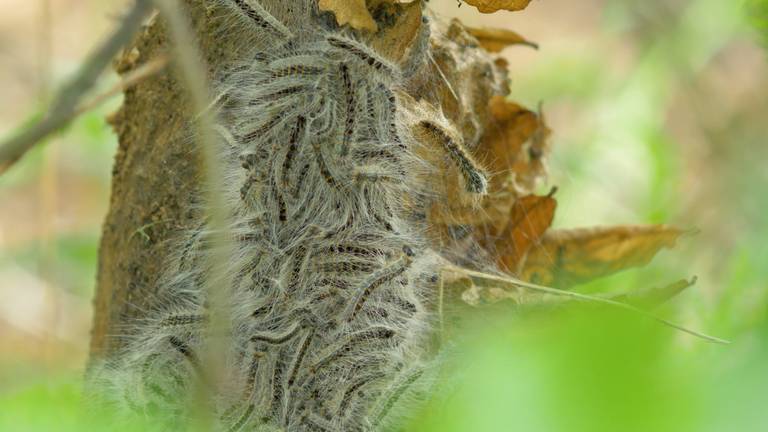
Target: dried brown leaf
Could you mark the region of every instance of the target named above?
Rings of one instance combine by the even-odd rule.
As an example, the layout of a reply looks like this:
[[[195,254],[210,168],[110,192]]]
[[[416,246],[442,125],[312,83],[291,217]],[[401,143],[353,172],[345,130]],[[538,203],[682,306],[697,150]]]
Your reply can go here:
[[[492,120],[477,151],[479,159],[489,162],[488,168],[491,172],[508,174],[495,176],[491,189],[499,189],[512,184],[522,194],[531,194],[539,180],[546,175],[544,160],[549,150],[548,139],[551,130],[546,126],[543,116],[507,100],[503,97],[494,97],[489,102]]]
[[[531,0],[463,0],[467,3],[474,6],[482,13],[492,13],[501,10],[516,11],[524,9],[528,6]]]
[[[367,8],[365,0],[319,0],[318,5],[320,10],[331,12],[335,15],[337,23],[341,26],[348,25],[357,30],[361,30],[375,32],[378,30],[378,26]]]
[[[494,28],[466,28],[480,43],[483,48],[490,52],[495,53],[502,51],[505,48],[512,45],[525,45],[538,50],[538,45],[526,39],[516,32],[510,30]]]
[[[626,269],[645,265],[663,248],[671,248],[685,231],[665,225],[653,226],[625,226],[584,229],[548,231],[541,239],[540,243],[531,249],[525,259],[520,275],[521,279],[542,285],[564,288],[618,272]]]
[[[557,203],[553,196],[556,188],[548,196],[529,195],[516,200],[511,210],[508,224],[495,241],[498,264],[504,269],[515,272],[522,259],[531,247],[538,242],[551,225],[554,218]]]
[[[416,38],[420,35],[423,23],[422,20],[422,7],[421,2],[415,1],[409,4],[399,4],[395,6],[391,3],[389,3],[394,20],[391,25],[382,27],[376,37],[371,43],[372,48],[379,53],[395,62],[399,62],[413,49]],[[369,1],[369,6],[371,10],[375,10],[375,6]]]

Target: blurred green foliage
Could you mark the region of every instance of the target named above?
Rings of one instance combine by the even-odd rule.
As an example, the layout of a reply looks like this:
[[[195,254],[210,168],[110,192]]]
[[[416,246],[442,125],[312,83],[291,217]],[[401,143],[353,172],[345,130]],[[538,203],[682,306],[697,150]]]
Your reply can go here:
[[[738,340],[740,347],[722,346],[695,347],[702,342],[682,338],[652,322],[610,311],[597,309],[583,309],[517,318],[504,317],[486,318],[474,324],[482,331],[460,346],[462,353],[456,361],[464,371],[458,379],[458,384],[428,407],[423,417],[410,427],[408,431],[566,431],[570,432],[659,431],[681,432],[724,431],[761,431],[768,427],[768,413],[761,412],[758,401],[768,401],[768,370],[764,365],[768,360],[767,325],[754,334],[761,342]]]
[[[123,432],[136,432],[149,430],[149,426],[134,419],[117,418],[101,411],[97,411],[82,400],[82,383],[79,378],[59,376],[48,381],[35,383],[16,393],[11,396],[0,394],[0,431],[17,432],[94,432],[98,431]]]
[[[759,33],[762,39],[764,44],[768,45],[768,0],[750,0],[747,5],[747,12],[749,15],[751,23],[753,24]]]

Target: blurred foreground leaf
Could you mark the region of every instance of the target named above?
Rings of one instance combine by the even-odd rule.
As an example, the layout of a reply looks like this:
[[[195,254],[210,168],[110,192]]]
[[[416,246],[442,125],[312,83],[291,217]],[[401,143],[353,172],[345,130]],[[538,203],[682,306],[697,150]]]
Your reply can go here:
[[[80,378],[60,377],[50,377],[37,384],[28,386],[24,390],[7,394],[0,392],[0,431],[17,432],[100,432],[104,431],[117,432],[136,432],[150,430],[147,425],[135,420],[118,419],[109,413],[86,406],[82,399],[82,383]]]
[[[729,347],[708,344],[682,345],[672,331],[655,323],[612,310],[585,306],[565,309],[548,309],[546,314],[536,312],[511,314],[506,309],[474,315],[455,350],[455,360],[449,364],[432,402],[406,430],[410,432],[486,432],[513,431],[536,432],[721,432],[768,430],[768,412],[763,408],[768,395],[768,328],[765,321],[748,336]]]
[[[768,47],[768,0],[750,0],[747,4],[747,14],[752,25],[756,28],[763,43]]]

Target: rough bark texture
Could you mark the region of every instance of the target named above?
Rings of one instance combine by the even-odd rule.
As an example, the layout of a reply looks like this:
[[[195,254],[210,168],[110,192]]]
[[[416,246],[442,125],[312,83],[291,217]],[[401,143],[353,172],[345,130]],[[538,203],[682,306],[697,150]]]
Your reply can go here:
[[[120,143],[113,170],[112,194],[109,213],[104,224],[99,256],[94,324],[92,332],[91,348],[94,355],[104,355],[115,349],[122,322],[140,317],[152,301],[157,280],[169,251],[168,245],[175,234],[190,227],[196,221],[194,203],[190,198],[194,196],[200,180],[199,160],[190,142],[184,135],[189,118],[185,94],[170,67],[166,72],[127,90],[122,108],[110,119]],[[117,73],[124,73],[169,51],[167,33],[162,22],[154,17],[138,37],[132,50],[125,53],[116,63]],[[207,18],[203,0],[188,1],[193,21],[200,37],[199,42],[202,54],[212,69],[236,53],[234,41],[206,36],[215,34],[215,23]]]
[[[113,187],[109,213],[105,222],[100,250],[98,280],[91,348],[94,356],[107,355],[119,347],[122,323],[142,317],[155,298],[156,282],[162,271],[174,237],[200,221],[194,198],[200,182],[199,161],[192,143],[188,138],[189,113],[183,90],[170,70],[126,91],[124,106],[111,119],[120,143],[113,172]],[[465,141],[476,149],[483,147],[483,138],[494,123],[489,105],[492,96],[505,96],[507,80],[503,62],[493,60],[457,22],[434,27],[431,42],[435,63],[407,90],[413,97],[441,107],[464,135]],[[372,11],[380,27],[376,35],[359,35],[395,61],[417,36],[422,25],[421,2],[398,6],[375,0],[376,10]],[[238,47],[242,38],[223,31],[226,22],[216,18],[216,11],[203,0],[186,0],[198,35],[200,48],[211,72],[239,55]],[[168,51],[168,37],[161,19],[153,19],[137,38],[133,48],[116,62],[117,72],[124,73]],[[456,193],[446,181],[446,194]],[[284,0],[260,0],[265,3]]]

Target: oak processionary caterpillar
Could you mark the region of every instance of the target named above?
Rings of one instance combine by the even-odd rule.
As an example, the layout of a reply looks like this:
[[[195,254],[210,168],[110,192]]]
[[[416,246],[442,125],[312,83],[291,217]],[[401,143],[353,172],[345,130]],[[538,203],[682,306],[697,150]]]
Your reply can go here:
[[[426,241],[426,220],[412,216],[425,213],[430,200],[429,166],[416,155],[420,144],[410,131],[419,127],[428,131],[457,166],[470,193],[484,193],[486,176],[463,148],[435,121],[408,117],[399,107],[398,92],[418,64],[427,63],[429,43],[416,43],[400,67],[350,35],[320,23],[311,1],[287,1],[285,8],[304,25],[285,25],[255,0],[215,0],[229,19],[238,20],[271,48],[253,51],[252,58],[221,72],[214,88],[220,101],[217,116],[232,225],[235,259],[227,268],[233,276],[230,292],[232,306],[231,345],[225,354],[227,375],[220,394],[212,395],[217,431],[379,431],[397,424],[399,414],[412,405],[430,384],[434,319],[438,257]],[[92,370],[90,381],[102,399],[134,415],[162,418],[169,429],[188,422],[195,379],[202,373],[201,352],[208,316],[203,282],[211,251],[205,248],[208,234],[203,227],[180,240],[182,250],[161,291],[164,300],[144,323],[136,326],[123,350]]]

